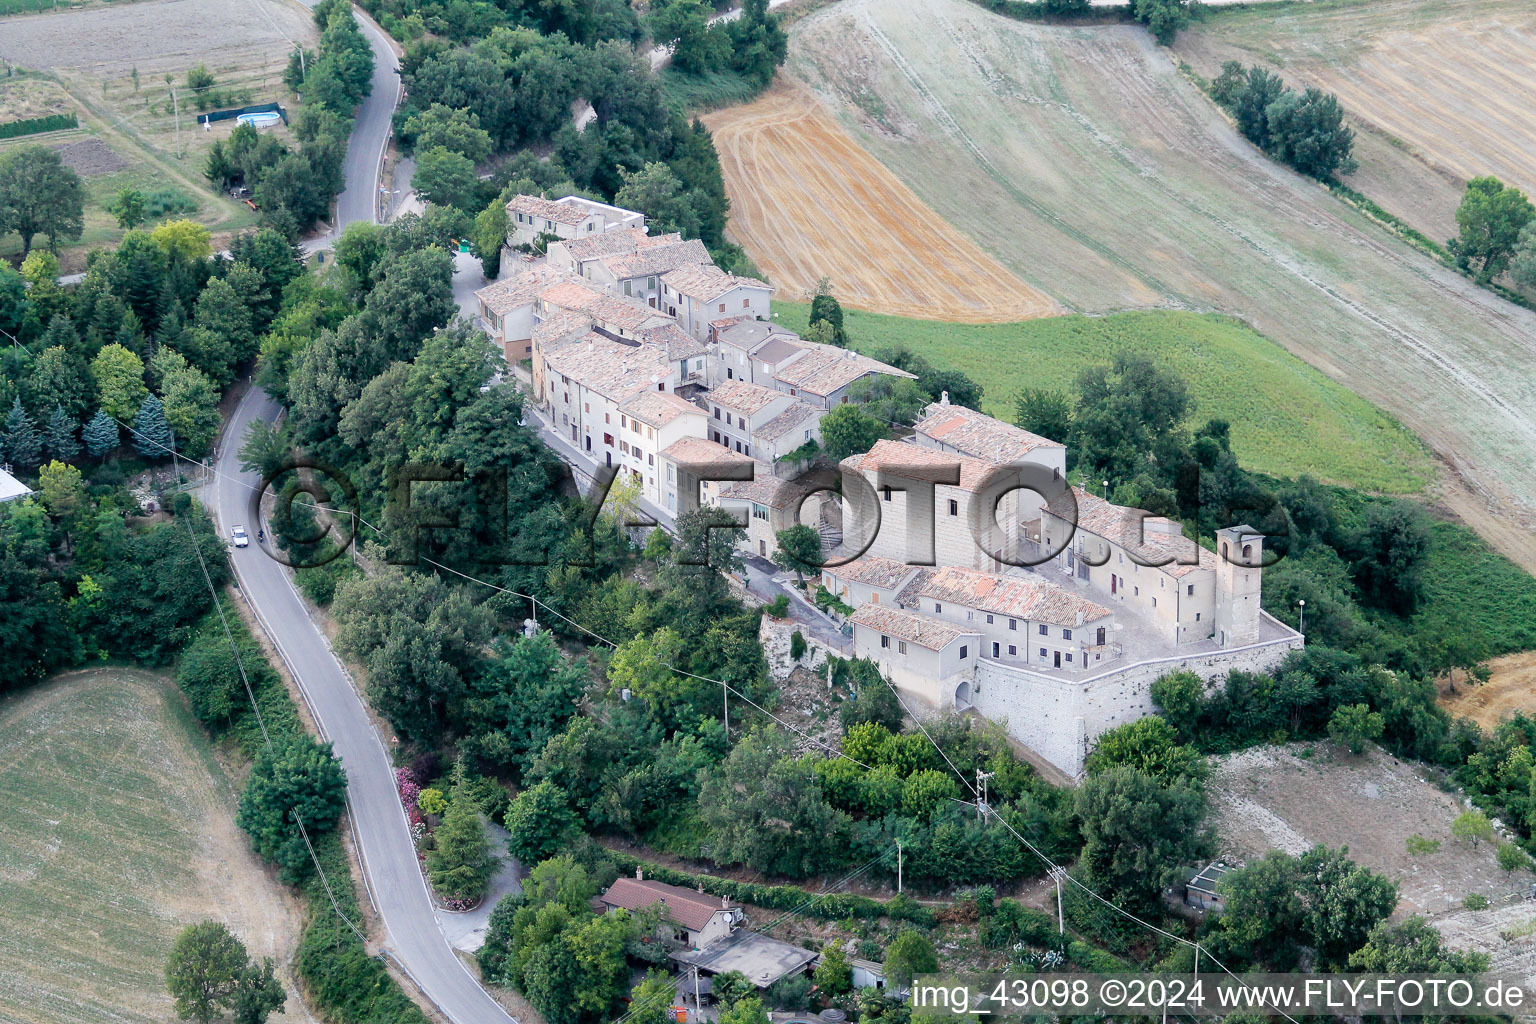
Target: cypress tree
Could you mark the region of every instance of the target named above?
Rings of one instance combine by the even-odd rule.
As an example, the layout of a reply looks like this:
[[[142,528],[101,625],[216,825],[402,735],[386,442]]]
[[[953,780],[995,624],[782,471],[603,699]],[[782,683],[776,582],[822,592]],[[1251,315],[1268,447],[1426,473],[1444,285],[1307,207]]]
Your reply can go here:
[[[174,438],[170,425],[165,416],[161,399],[151,394],[143,403],[133,420],[134,446],[144,458],[152,461],[169,457],[174,449]]]
[[[0,436],[5,458],[19,467],[32,468],[40,465],[42,454],[42,439],[35,425],[23,408],[19,396],[13,400],[11,408],[4,422],[4,429]]]
[[[77,424],[65,411],[61,404],[57,404],[44,429],[43,440],[50,457],[61,462],[71,463],[79,454],[81,447],[76,437]]]
[[[102,459],[120,444],[120,430],[116,422],[103,410],[99,410],[84,428],[83,439],[87,451],[93,458]]]

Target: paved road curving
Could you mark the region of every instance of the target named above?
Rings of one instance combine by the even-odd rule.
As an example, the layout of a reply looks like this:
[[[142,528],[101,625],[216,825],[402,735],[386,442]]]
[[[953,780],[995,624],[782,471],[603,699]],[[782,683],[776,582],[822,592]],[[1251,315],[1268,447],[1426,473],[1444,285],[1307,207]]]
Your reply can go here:
[[[442,930],[421,872],[405,815],[396,793],[392,763],[361,696],[313,620],[283,567],[254,545],[230,551],[240,588],[297,682],[324,738],[330,741],[347,772],[349,812],[369,894],[385,930],[384,950],[452,1024],[512,1024],[513,1019],[493,1000],[455,955]],[[358,110],[345,164],[346,190],[337,198],[337,232],[353,221],[374,222],[378,205],[378,173],[399,91],[398,60],[379,28],[360,15],[359,19],[376,57],[372,93]],[[240,523],[254,536],[255,517],[250,509],[258,475],[240,471],[238,450],[252,422],[275,420],[282,409],[258,387],[246,393],[226,425],[211,502],[223,530]]]

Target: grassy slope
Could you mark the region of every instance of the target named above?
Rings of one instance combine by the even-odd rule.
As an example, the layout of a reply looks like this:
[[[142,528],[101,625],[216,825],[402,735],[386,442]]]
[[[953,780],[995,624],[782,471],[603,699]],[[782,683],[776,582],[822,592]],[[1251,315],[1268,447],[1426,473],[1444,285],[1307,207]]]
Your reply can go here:
[[[227,919],[234,902],[215,880],[220,873],[236,887],[251,884],[254,868],[238,853],[220,867],[221,851],[207,848],[210,835],[236,835],[231,821],[233,794],[202,733],[174,689],[144,672],[105,670],[35,687],[0,704],[0,791],[5,794],[6,813],[0,816],[0,1020],[32,1023],[157,1022],[173,1018],[163,979],[164,959],[180,927],[210,915]],[[294,926],[273,904],[273,914],[261,928]],[[269,953],[255,935],[245,934],[254,951]],[[278,888],[254,875],[276,901]],[[223,830],[208,826],[219,814],[226,819]]]
[[[1122,313],[1104,317],[1068,316],[997,325],[960,325],[847,311],[847,330],[859,348],[903,343],[943,367],[961,370],[985,385],[985,411],[1011,422],[1013,396],[1021,387],[1069,388],[1076,373],[1086,365],[1106,362],[1119,350],[1150,354],[1191,384],[1197,421],[1219,416],[1232,422],[1233,445],[1245,467],[1279,476],[1313,475],[1326,481],[1373,491],[1407,494],[1420,491],[1432,477],[1431,465],[1418,441],[1395,420],[1236,320],[1216,315],[1157,311]],[[774,303],[783,324],[803,331],[808,304]]]

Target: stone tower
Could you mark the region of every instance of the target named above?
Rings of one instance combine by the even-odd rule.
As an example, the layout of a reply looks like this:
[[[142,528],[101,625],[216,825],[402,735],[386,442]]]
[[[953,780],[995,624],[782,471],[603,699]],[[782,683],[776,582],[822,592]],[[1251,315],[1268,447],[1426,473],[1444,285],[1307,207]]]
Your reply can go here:
[[[1262,582],[1263,536],[1247,525],[1236,525],[1216,532],[1217,552],[1215,588],[1214,630],[1217,643],[1223,647],[1240,646],[1258,641]]]

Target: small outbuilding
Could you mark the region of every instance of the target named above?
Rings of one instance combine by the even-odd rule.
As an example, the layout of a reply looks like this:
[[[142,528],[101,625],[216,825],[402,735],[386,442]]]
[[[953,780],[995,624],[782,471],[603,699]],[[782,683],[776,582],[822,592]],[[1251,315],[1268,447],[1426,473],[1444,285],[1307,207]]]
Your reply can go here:
[[[1220,912],[1224,911],[1224,904],[1217,890],[1218,882],[1232,867],[1222,861],[1214,861],[1200,870],[1187,882],[1185,901],[1189,906],[1202,910]]]
[[[0,503],[22,498],[33,494],[32,490],[23,484],[10,473],[7,468],[0,467]]]

